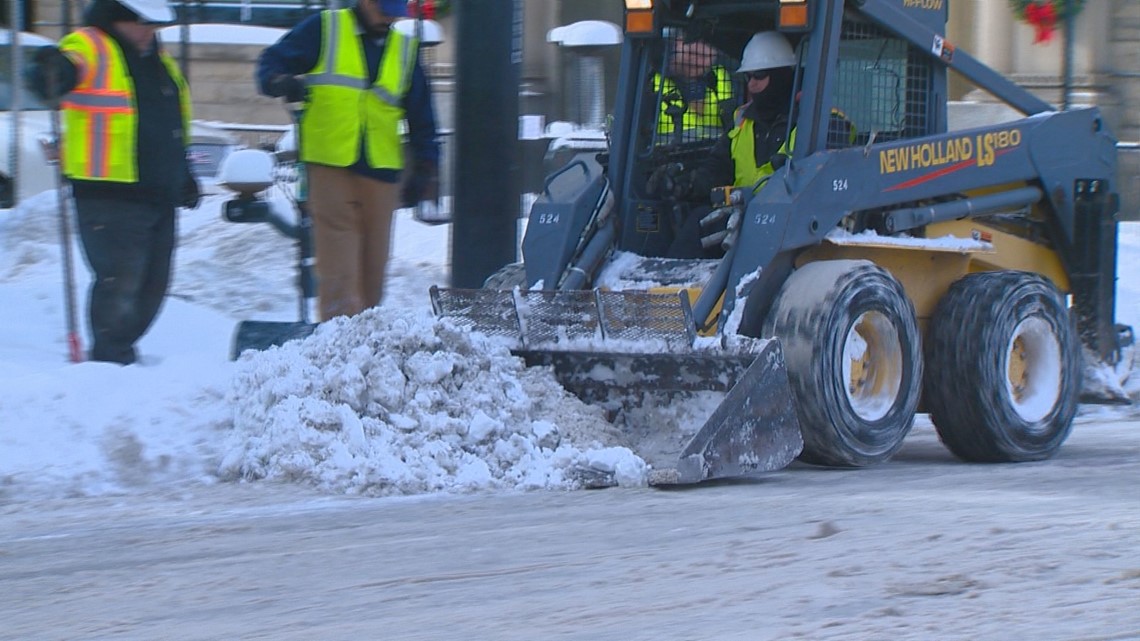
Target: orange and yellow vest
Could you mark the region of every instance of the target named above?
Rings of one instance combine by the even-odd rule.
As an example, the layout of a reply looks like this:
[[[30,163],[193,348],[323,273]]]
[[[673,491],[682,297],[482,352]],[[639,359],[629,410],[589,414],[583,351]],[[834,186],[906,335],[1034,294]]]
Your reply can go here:
[[[322,11],[322,47],[317,63],[307,74],[306,81],[310,96],[301,120],[301,161],[346,168],[357,161],[362,139],[368,166],[380,169],[402,169],[404,162],[399,124],[404,117],[402,101],[410,86],[419,40],[404,35],[393,29],[388,32],[376,81],[369,86],[369,74],[356,19],[351,9]]]
[[[78,82],[75,88],[63,98],[61,104],[65,133],[61,151],[63,173],[70,178],[134,184],[138,180],[137,133],[138,110],[133,80],[129,74],[121,48],[110,35],[92,26],[68,34],[60,42],[60,49],[76,67]],[[159,50],[160,58],[178,88],[183,124],[183,137],[187,144],[189,139],[191,106],[188,87],[173,58]]]

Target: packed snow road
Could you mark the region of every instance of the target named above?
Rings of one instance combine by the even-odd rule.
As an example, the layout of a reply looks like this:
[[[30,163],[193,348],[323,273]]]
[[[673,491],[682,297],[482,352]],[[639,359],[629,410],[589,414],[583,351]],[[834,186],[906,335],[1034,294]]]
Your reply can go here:
[[[888,464],[854,472],[795,467],[751,481],[713,484],[685,490],[622,489],[377,499],[318,496],[297,487],[272,484],[222,484],[174,493],[0,504],[0,639],[52,639],[619,639],[1016,639],[1055,640],[1140,639],[1140,421],[1110,419],[1083,417],[1058,457],[1046,463],[971,466],[952,460],[927,422],[918,424],[901,452]]]

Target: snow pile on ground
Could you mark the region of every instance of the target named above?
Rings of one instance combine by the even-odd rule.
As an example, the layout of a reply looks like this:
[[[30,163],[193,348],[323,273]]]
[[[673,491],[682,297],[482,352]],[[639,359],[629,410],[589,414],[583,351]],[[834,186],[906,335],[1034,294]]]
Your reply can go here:
[[[647,464],[625,447],[617,447],[617,433],[598,408],[589,407],[563,390],[547,369],[527,367],[502,346],[423,313],[397,314],[374,309],[350,319],[341,318],[322,325],[310,339],[258,354],[248,353],[239,364],[229,398],[235,418],[219,473],[224,479],[267,479],[306,482],[330,492],[381,495],[493,489],[577,488],[583,470],[610,475],[621,486],[646,484]]]

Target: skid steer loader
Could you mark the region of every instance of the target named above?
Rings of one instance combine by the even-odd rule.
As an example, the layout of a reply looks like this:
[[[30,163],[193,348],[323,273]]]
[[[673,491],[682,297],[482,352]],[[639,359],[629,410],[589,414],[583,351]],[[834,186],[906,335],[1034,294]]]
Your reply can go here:
[[[548,178],[529,215],[520,264],[506,266],[479,290],[432,288],[434,311],[475,330],[503,336],[529,364],[551,366],[568,389],[591,401],[624,389],[720,390],[725,398],[702,427],[680,439],[654,434],[654,425],[636,426],[633,445],[659,472],[650,482],[679,484],[781,469],[794,459],[825,466],[858,467],[886,461],[899,449],[918,411],[928,411],[943,443],[963,461],[1033,461],[1053,456],[1070,432],[1080,391],[1082,352],[1114,367],[1131,344],[1131,329],[1114,325],[1117,196],[1115,142],[1096,107],[1062,112],[1001,76],[945,39],[949,0],[627,0],[619,87],[608,153],[580,155]],[[697,163],[732,120],[710,135],[707,127],[669,127],[662,75],[677,36],[712,44],[730,72],[753,33],[779,30],[795,52],[795,103],[788,107],[795,140],[784,164],[758,183],[714,190],[711,203],[735,220],[723,258],[664,259],[687,205],[655,194],[645,184],[653,171],[666,163]],[[947,130],[948,73],[952,71],[1026,115],[1021,120],[955,131]],[[828,135],[839,112],[850,134]]]

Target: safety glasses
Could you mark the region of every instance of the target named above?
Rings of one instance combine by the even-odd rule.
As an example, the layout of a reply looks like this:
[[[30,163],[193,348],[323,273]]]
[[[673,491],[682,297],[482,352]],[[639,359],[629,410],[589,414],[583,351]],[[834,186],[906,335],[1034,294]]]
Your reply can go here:
[[[745,72],[745,78],[749,80],[754,80],[761,81],[766,79],[770,76],[770,72],[767,70],[759,70],[755,71]]]

